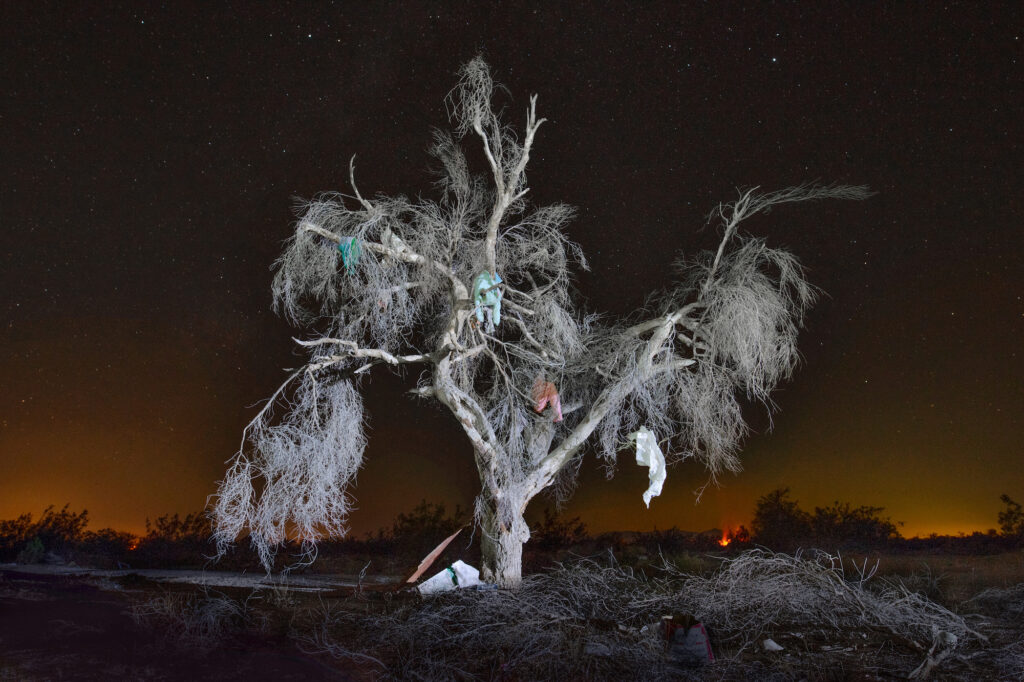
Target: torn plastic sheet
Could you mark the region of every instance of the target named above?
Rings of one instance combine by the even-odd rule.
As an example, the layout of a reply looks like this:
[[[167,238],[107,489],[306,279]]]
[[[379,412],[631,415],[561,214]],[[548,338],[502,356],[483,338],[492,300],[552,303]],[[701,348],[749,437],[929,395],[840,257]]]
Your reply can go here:
[[[501,301],[504,294],[499,286],[503,280],[497,273],[492,274],[485,271],[477,275],[474,281],[472,295],[475,306],[476,320],[482,325],[485,321],[485,313],[488,318],[486,331],[493,331],[494,327],[500,324],[501,312]]]
[[[543,412],[549,402],[555,414],[554,422],[561,422],[563,418],[561,407],[560,398],[555,385],[551,382],[541,379],[537,379],[532,388],[532,397],[535,403],[534,408],[537,413]]]
[[[655,434],[645,427],[641,427],[638,431],[628,435],[629,440],[635,441],[637,450],[636,457],[637,464],[649,467],[649,486],[643,495],[644,504],[649,507],[651,499],[661,493],[663,484],[667,475],[664,455],[660,449]]]
[[[351,239],[343,238],[340,242],[337,247],[341,254],[343,264],[347,274],[357,264],[361,255],[361,245],[357,238],[353,237]]]
[[[428,594],[483,585],[479,578],[479,570],[461,561],[457,560],[448,567],[422,583],[417,588],[421,594]]]

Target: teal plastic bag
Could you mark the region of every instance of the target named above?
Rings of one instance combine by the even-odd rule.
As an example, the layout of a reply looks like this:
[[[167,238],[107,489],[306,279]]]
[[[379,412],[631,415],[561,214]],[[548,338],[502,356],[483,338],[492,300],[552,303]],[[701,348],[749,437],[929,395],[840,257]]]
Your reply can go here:
[[[503,281],[499,274],[484,271],[477,275],[474,281],[472,294],[475,307],[475,312],[478,323],[483,324],[485,320],[485,313],[488,320],[487,331],[493,331],[495,326],[500,324],[502,291],[498,285]]]
[[[344,239],[339,243],[337,248],[341,253],[343,264],[347,273],[351,272],[351,270],[358,262],[361,255],[361,245],[357,238],[354,237],[347,241]]]

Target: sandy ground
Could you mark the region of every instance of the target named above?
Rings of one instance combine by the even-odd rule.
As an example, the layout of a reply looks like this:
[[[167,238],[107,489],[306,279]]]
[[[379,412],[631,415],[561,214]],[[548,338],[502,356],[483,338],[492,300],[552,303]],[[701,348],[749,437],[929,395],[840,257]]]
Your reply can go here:
[[[357,580],[354,576],[320,575],[268,575],[261,573],[239,573],[220,571],[156,569],[122,569],[116,570],[94,569],[70,565],[54,565],[42,564],[22,565],[10,563],[0,565],[0,575],[9,573],[30,576],[71,577],[103,579],[113,579],[134,576],[161,583],[187,584],[217,588],[246,588],[251,589],[284,587],[297,591],[317,592],[356,586]],[[400,579],[395,576],[369,576],[364,579],[364,584],[387,584]]]
[[[367,679],[356,670],[342,670],[334,660],[304,654],[284,634],[235,638],[211,651],[190,651],[150,628],[137,624],[131,615],[132,604],[145,596],[173,588],[175,582],[219,588],[246,588],[273,587],[282,581],[257,575],[186,571],[102,571],[63,566],[26,566],[0,565],[0,681],[69,680],[346,680]],[[289,590],[330,591],[353,583],[335,578],[295,576],[286,580]]]

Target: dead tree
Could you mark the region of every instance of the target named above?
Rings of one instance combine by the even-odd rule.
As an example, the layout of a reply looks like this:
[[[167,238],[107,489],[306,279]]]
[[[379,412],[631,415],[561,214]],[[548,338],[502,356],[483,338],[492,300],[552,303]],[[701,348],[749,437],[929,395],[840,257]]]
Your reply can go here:
[[[453,133],[435,132],[432,151],[443,167],[438,200],[361,196],[350,169],[353,196],[325,194],[306,204],[277,266],[272,288],[276,309],[294,323],[323,330],[319,337],[296,341],[310,353],[308,363],[289,377],[247,428],[212,505],[216,537],[221,549],[246,533],[269,570],[277,546],[287,538],[300,538],[311,551],[318,540],[343,534],[350,505],[348,490],[361,463],[365,442],[359,383],[374,366],[413,367],[421,376],[414,395],[439,402],[454,416],[471,443],[481,486],[475,509],[483,550],[482,578],[509,587],[520,581],[522,546],[530,536],[523,512],[537,493],[553,487],[568,492],[585,450],[613,462],[630,434],[645,426],[668,451],[668,465],[695,457],[711,474],[740,469],[736,453],[747,428],[741,413],[742,398],[768,404],[771,390],[794,371],[797,331],[814,294],[793,254],[737,232],[740,223],[764,210],[785,203],[831,198],[862,199],[869,194],[862,186],[805,186],[764,193],[752,188],[711,213],[722,229],[718,250],[680,263],[678,280],[628,319],[614,322],[580,312],[571,284],[572,268],[588,268],[582,252],[563,232],[575,212],[568,205],[530,206],[525,172],[542,118],[536,114],[537,96],[531,97],[521,135],[492,109],[494,86],[486,64],[478,57],[464,66],[448,101]],[[471,175],[459,140],[474,138],[491,172],[485,177]]]

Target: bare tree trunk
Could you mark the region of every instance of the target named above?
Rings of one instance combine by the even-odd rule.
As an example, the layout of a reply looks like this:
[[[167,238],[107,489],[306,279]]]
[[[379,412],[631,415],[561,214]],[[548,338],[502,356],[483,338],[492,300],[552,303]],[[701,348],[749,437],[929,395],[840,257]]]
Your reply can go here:
[[[501,500],[496,506],[492,500],[487,500],[480,520],[482,561],[481,572],[481,580],[506,588],[516,588],[521,581],[523,544],[529,539],[529,530],[523,517],[520,504],[511,500]]]

